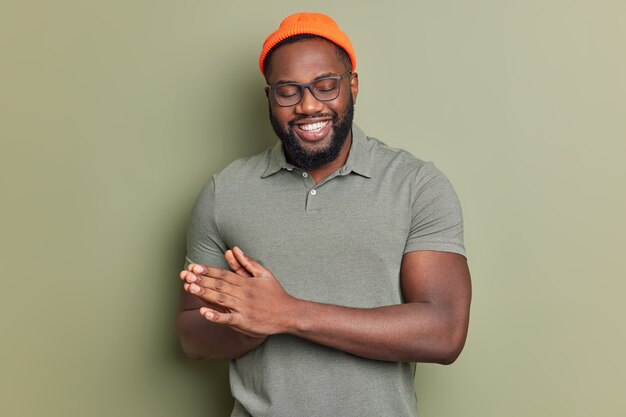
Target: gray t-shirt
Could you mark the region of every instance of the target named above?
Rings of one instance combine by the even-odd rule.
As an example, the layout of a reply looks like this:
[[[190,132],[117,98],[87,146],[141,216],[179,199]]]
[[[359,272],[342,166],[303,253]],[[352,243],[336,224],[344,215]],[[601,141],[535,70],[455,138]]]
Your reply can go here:
[[[259,155],[235,161],[213,177],[201,192],[194,208],[188,234],[187,261],[228,268],[222,256],[227,249],[236,246],[271,270],[289,294],[302,299],[351,307],[370,308],[401,303],[400,270],[402,256],[409,251],[428,250],[454,252],[464,255],[462,213],[455,193],[447,178],[431,163],[424,162],[404,151],[390,148],[378,140],[367,137],[353,124],[353,142],[346,165],[316,185],[309,174],[287,162],[281,143]],[[340,416],[344,417],[417,416],[417,403],[413,387],[415,364],[371,360],[330,348],[290,335],[269,336],[263,344],[230,364],[231,390],[236,400],[232,416]]]

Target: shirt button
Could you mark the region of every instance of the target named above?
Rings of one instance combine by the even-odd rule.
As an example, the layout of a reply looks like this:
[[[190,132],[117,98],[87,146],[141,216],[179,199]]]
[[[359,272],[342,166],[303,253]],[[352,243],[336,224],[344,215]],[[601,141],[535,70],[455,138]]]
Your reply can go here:
[[[303,172],[302,175],[305,179],[306,178],[308,177],[308,173],[307,172]]]
[[[310,191],[311,196],[312,195],[316,195],[316,190],[314,189]]]

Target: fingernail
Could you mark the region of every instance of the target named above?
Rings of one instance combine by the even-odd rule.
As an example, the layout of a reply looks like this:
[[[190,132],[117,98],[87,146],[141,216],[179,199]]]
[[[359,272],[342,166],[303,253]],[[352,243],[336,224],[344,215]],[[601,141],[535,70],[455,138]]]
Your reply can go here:
[[[190,287],[191,292],[196,293],[200,290],[200,287],[199,286],[195,284],[191,284]]]

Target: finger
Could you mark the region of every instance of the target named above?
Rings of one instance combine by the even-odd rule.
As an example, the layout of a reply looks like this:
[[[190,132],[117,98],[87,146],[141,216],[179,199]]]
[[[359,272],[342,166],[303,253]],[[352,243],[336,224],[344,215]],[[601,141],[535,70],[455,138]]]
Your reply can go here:
[[[186,271],[181,271],[181,278],[186,279],[193,279],[192,277],[194,276],[199,278],[203,276],[208,276],[222,279],[232,281],[235,277],[234,281],[237,282],[236,276],[230,271],[212,267],[207,265],[193,264],[189,264]]]
[[[210,308],[202,307],[200,310],[200,314],[207,320],[211,322],[230,326],[232,329],[250,337],[265,339],[266,335],[260,334],[243,329],[243,322],[240,314],[231,312],[221,312]]]
[[[249,272],[254,276],[257,277],[262,274],[265,268],[263,267],[257,262],[246,256],[240,248],[234,246],[233,252],[238,262]]]
[[[194,264],[189,264],[187,268],[187,272],[193,274],[197,276],[216,276],[220,274],[218,271],[224,271],[217,268],[215,268],[208,265]]]
[[[190,264],[187,271],[182,271],[180,275],[186,282],[191,283],[200,281],[203,276],[223,280],[233,285],[237,286],[241,285],[240,279],[240,275],[247,274],[243,276],[250,276],[245,269],[242,269],[242,274],[233,273],[233,272],[217,268],[214,268],[206,265]],[[189,271],[193,269],[193,272]]]
[[[226,281],[209,277],[203,277],[199,276],[194,280],[187,281],[187,284],[191,285],[195,285],[203,289],[209,289],[219,293],[225,294],[231,296],[235,298],[240,298],[240,288],[237,286],[231,284]]]
[[[201,287],[196,284],[189,284],[187,291],[193,295],[198,297],[212,304],[229,308],[236,309],[239,301],[239,298],[234,295],[225,293],[212,289],[213,288]]]
[[[187,270],[196,274],[202,274],[206,272],[206,271],[209,267],[206,265],[192,263],[187,266]]]
[[[190,284],[195,282],[199,280],[199,278],[194,274],[188,271],[182,271],[180,275],[181,277],[185,282]]]
[[[237,286],[241,286],[244,278],[236,273],[228,270],[218,269],[220,268],[207,267],[205,272],[201,275],[197,275],[203,277],[207,277],[215,279],[219,279],[224,281],[232,285]]]
[[[225,259],[232,270],[239,275],[249,277],[253,276],[239,263],[234,254],[232,250],[227,250],[224,255]]]
[[[237,317],[239,317],[237,313],[227,312],[221,312],[205,307],[201,307],[200,312],[204,318],[212,322],[217,323],[229,325],[235,325],[238,321]]]

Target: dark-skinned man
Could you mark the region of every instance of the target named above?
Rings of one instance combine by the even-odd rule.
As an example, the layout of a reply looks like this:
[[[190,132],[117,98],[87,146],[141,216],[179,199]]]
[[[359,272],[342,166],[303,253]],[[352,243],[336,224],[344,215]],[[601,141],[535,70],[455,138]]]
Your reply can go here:
[[[287,17],[264,43],[259,64],[268,86],[266,90],[271,123],[281,142],[260,155],[235,161],[212,178],[198,196],[188,231],[187,267],[180,274],[184,287],[177,326],[183,349],[190,357],[230,359],[230,383],[236,404],[231,416],[417,416],[417,403],[413,387],[416,362],[452,363],[463,349],[468,329],[471,288],[464,248],[461,210],[455,192],[443,174],[432,165],[365,135],[351,120],[359,88],[355,53],[348,38],[330,17],[315,13],[301,13]]]

